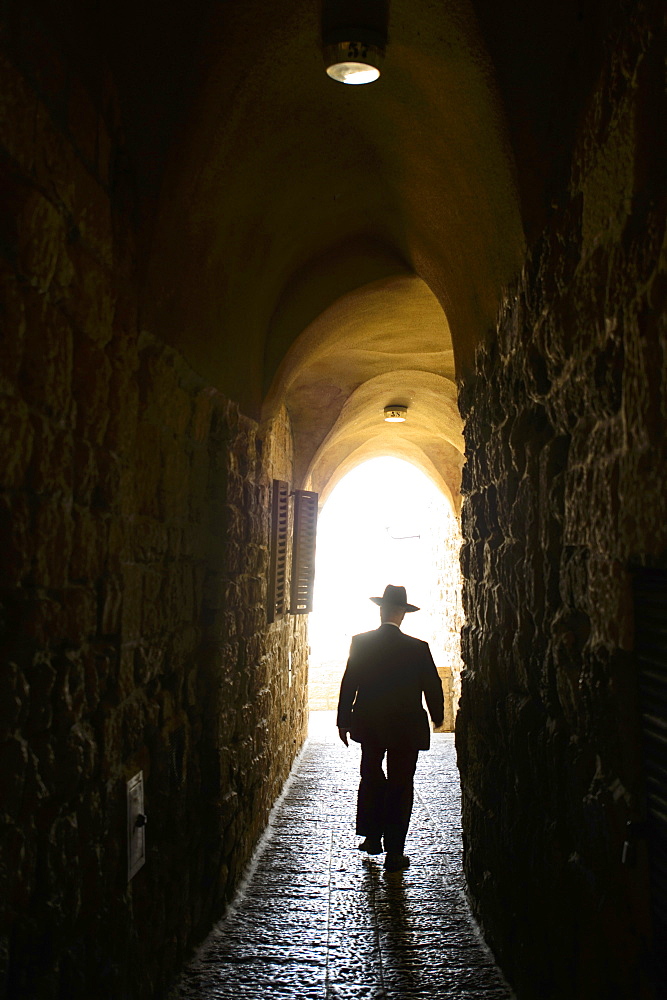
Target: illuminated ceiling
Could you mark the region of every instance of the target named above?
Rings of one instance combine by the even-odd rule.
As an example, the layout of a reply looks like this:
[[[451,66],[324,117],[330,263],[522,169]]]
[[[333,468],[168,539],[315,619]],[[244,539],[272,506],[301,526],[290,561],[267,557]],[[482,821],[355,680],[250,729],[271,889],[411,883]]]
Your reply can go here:
[[[145,214],[142,324],[180,348],[195,369],[256,419],[266,422],[284,406],[291,416],[296,448],[295,484],[310,483],[323,492],[359,458],[390,451],[420,464],[457,500],[461,463],[461,423],[457,411],[455,378],[469,370],[476,343],[492,331],[502,291],[522,262],[527,203],[541,153],[521,145],[541,110],[534,64],[530,94],[521,91],[515,55],[532,44],[530,8],[522,6],[519,34],[482,0],[392,0],[389,11],[389,41],[382,78],[369,86],[347,87],[329,79],[323,69],[318,8],[309,0],[228,0],[223,4],[197,0],[186,25],[181,6],[166,4],[156,40],[143,31],[135,53],[117,28],[123,7],[107,4],[108,32],[122,92],[130,144],[146,171],[140,179]],[[409,405],[409,421],[397,432],[381,423],[382,405],[403,400]],[[555,56],[543,57],[546,75]]]

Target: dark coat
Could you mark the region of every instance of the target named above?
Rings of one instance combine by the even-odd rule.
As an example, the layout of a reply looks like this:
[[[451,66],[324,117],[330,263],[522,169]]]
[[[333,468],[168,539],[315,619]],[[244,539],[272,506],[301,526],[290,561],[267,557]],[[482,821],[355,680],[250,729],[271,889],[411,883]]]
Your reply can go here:
[[[377,630],[353,636],[350,652],[340,691],[337,725],[349,731],[352,739],[360,743],[368,741],[387,747],[401,747],[426,750],[430,747],[430,725],[422,704],[422,692],[425,696],[430,715],[436,727],[442,724],[444,712],[442,685],[427,643],[403,633],[392,624],[383,624]]]

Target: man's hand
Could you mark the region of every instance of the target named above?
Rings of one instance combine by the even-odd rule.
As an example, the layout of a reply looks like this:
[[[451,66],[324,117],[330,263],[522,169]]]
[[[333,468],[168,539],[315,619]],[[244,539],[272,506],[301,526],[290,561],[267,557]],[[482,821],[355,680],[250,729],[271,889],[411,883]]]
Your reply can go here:
[[[349,746],[348,739],[348,730],[339,726],[338,730],[341,741],[347,746]]]

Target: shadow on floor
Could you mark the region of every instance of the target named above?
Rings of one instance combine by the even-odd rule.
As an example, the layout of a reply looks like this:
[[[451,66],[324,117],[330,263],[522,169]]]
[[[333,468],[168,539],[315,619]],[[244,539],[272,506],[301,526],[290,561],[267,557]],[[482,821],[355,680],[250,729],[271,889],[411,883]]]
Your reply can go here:
[[[420,754],[415,786],[415,806],[406,849],[412,865],[404,874],[388,875],[382,870],[382,858],[370,858],[357,850],[353,823],[360,751],[356,745],[346,749],[337,737],[334,713],[312,713],[308,743],[299,757],[232,908],[208,938],[170,996],[170,1000],[372,1000],[409,1000],[423,996],[436,1000],[508,1000],[512,996],[479,936],[466,904],[461,866],[459,785],[452,734],[434,734],[431,752]]]

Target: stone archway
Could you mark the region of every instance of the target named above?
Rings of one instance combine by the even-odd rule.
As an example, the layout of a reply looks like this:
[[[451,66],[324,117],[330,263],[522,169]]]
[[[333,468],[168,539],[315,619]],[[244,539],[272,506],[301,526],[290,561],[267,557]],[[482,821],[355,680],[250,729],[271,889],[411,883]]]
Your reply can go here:
[[[313,318],[287,350],[279,364],[274,362],[268,372],[275,369],[264,407],[265,425],[282,405],[288,410],[294,442],[296,480],[325,497],[341,476],[358,463],[379,454],[396,454],[417,465],[448,495],[456,511],[460,508],[459,491],[463,450],[462,425],[457,406],[453,348],[448,322],[436,297],[419,277],[404,271],[360,286],[339,297]],[[383,408],[393,402],[407,406],[407,421],[399,426],[384,423]],[[276,322],[270,340],[274,352],[280,342],[281,323]]]

